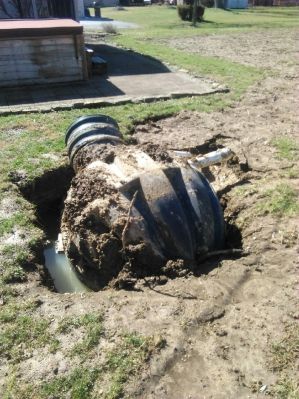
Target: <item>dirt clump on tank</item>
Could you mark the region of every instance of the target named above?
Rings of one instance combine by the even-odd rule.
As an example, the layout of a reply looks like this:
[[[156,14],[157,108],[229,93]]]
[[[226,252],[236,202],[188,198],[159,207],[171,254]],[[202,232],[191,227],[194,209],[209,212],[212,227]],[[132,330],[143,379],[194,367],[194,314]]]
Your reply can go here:
[[[210,251],[224,248],[224,222],[222,210],[217,197],[205,176],[185,161],[178,161],[167,151],[157,145],[144,144],[140,146],[126,145],[122,142],[116,122],[105,116],[82,117],[73,124],[67,133],[66,139],[70,161],[76,173],[66,198],[61,227],[63,244],[67,254],[81,279],[93,290],[99,290],[108,285],[121,288],[132,286],[138,280],[156,276],[161,283],[165,280],[161,276],[172,278],[186,275],[193,269],[198,258]]]

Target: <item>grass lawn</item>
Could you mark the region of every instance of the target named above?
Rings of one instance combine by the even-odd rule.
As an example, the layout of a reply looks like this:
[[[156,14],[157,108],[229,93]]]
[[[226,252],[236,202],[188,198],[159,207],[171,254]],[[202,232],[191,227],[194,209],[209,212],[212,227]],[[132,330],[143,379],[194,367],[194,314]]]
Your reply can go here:
[[[126,8],[126,11],[118,11],[113,8],[105,8],[101,10],[104,17],[138,24],[138,28],[126,31],[125,37],[146,38],[144,39],[166,37],[182,37],[206,34],[226,34],[233,32],[254,29],[290,27],[298,26],[299,9],[295,8],[267,8],[259,7],[254,9],[242,10],[231,10],[225,11],[220,9],[206,8],[204,16],[205,23],[198,24],[196,28],[192,27],[190,23],[181,21],[178,17],[176,7],[156,6],[154,5],[150,7],[138,7]]]

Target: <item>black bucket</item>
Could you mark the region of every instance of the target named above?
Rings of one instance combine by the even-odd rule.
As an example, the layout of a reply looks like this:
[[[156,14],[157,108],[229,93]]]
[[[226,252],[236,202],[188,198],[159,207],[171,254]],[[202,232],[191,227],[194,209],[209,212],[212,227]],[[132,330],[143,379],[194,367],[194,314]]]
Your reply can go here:
[[[68,154],[71,165],[73,165],[73,161],[75,156],[80,149],[87,145],[103,142],[109,142],[114,143],[121,142],[121,136],[117,122],[114,119],[104,115],[96,115],[92,116],[86,116],[78,118],[68,129],[65,138]]]

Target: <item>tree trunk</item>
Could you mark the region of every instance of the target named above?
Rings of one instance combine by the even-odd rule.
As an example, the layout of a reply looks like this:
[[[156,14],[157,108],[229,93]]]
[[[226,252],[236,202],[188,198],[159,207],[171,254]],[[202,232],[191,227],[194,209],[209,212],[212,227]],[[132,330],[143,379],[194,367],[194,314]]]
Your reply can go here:
[[[192,21],[192,25],[195,26],[196,26],[197,20],[197,11],[198,1],[200,0],[193,0],[193,6]]]

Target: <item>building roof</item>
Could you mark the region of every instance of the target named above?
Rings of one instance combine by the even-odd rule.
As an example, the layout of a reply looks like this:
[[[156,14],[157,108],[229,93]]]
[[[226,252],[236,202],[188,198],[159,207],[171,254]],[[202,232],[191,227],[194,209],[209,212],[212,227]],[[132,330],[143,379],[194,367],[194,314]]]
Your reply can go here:
[[[7,38],[10,37],[18,37],[41,36],[46,36],[68,34],[79,34],[83,32],[83,26],[76,22],[70,19],[37,19],[31,20],[17,19],[13,20],[0,20],[0,38],[3,37]]]

